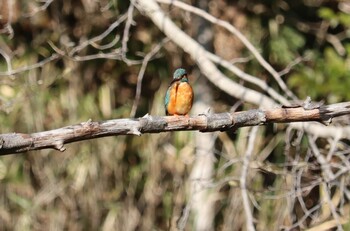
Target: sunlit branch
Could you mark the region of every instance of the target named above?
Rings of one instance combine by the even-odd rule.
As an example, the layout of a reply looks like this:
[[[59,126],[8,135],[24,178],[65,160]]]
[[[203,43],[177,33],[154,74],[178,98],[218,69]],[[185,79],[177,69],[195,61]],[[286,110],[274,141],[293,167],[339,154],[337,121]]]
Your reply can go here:
[[[226,21],[217,18],[203,10],[180,1],[176,0],[155,0],[158,2],[169,4],[176,6],[182,9],[200,16],[212,23],[222,27],[226,29],[237,37],[250,51],[254,55],[257,60],[274,78],[281,88],[287,95],[293,99],[297,99],[294,95],[288,88],[276,70],[262,57],[260,53],[246,37],[236,28],[231,24]]]
[[[212,53],[208,52],[207,53],[208,58],[212,60],[214,62],[224,67],[229,70],[243,80],[253,84],[259,87],[267,93],[275,100],[282,104],[287,105],[289,104],[288,100],[278,93],[272,88],[268,86],[268,84],[264,81],[256,77],[246,73],[241,70],[227,61]]]
[[[304,109],[303,107],[289,108],[280,108],[268,110],[254,110],[213,114],[206,113],[191,117],[181,116],[153,116],[147,115],[141,118],[133,119],[119,119],[97,122],[90,121],[53,130],[30,134],[16,133],[4,134],[0,135],[0,155],[15,153],[48,148],[53,148],[61,151],[65,150],[64,144],[84,140],[108,136],[125,135],[139,135],[147,133],[156,133],[174,131],[189,131],[196,130],[204,132],[235,130],[241,127],[262,125],[268,123],[282,123],[308,121],[317,121],[323,123],[329,123],[333,117],[344,115],[345,113],[350,114],[350,102],[329,105],[324,105],[314,109]],[[350,127],[343,136],[350,137]]]

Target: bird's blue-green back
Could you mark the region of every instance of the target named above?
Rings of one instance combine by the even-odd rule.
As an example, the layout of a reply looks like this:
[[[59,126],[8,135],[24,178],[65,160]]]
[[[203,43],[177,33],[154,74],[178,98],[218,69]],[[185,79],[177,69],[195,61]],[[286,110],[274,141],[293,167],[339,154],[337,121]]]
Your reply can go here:
[[[171,85],[167,90],[165,97],[164,106],[165,104],[165,111],[167,115],[167,109],[170,99],[170,93]]]

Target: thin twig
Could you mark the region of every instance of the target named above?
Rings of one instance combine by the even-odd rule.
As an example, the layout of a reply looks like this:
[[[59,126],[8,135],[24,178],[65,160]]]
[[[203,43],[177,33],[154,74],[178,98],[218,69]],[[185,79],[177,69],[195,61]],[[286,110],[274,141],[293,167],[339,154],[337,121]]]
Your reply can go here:
[[[334,179],[334,175],[332,171],[331,170],[329,163],[327,162],[325,157],[321,154],[316,145],[314,139],[311,135],[308,135],[309,144],[313,153],[316,158],[318,162],[321,166],[322,171],[324,176],[323,176],[326,182],[330,181]]]
[[[158,53],[161,48],[163,47],[164,43],[168,42],[170,40],[167,38],[165,38],[150,51],[144,58],[142,62],[142,65],[139,72],[137,82],[136,93],[134,102],[131,110],[130,117],[135,117],[136,112],[139,102],[141,94],[142,81],[144,76],[145,71],[149,61],[151,60],[154,55]]]
[[[184,208],[182,212],[182,216],[178,219],[177,223],[177,227],[180,231],[185,230],[186,225],[189,218],[190,213],[192,205],[191,206],[192,202],[190,201],[189,201]]]
[[[326,160],[327,162],[331,162],[331,160],[333,156],[334,153],[335,155],[337,148],[338,143],[339,145],[340,135],[342,134],[338,133],[339,134],[336,137],[332,138],[329,139],[330,146],[331,145],[327,155]]]
[[[130,30],[132,24],[134,24],[133,17],[134,5],[132,4],[131,3],[128,9],[127,15],[127,19],[125,25],[122,41],[122,46],[121,50],[123,58],[126,58],[126,54],[128,50],[127,43],[128,43]]]
[[[33,11],[29,13],[24,14],[23,16],[26,17],[31,17],[35,15],[36,14],[41,11],[45,11],[54,0],[47,0],[42,2],[44,2],[44,4],[38,7],[35,7]]]
[[[107,30],[106,30],[101,34],[97,36],[83,42],[79,45],[77,46],[69,52],[68,56],[72,56],[86,47],[91,44],[97,43],[99,41],[103,39],[107,36],[117,27],[124,21],[127,19],[127,15],[125,14],[121,16],[116,20],[116,21],[109,26]],[[115,36],[118,37],[118,35]]]
[[[310,215],[316,211],[321,207],[320,204],[318,204],[316,205],[307,211],[307,213],[306,213],[300,218],[299,218],[298,222],[297,222],[291,226],[289,227],[281,227],[281,229],[289,231],[289,230],[293,230],[297,227],[303,228],[304,227],[303,223]]]
[[[267,92],[273,99],[284,105],[289,105],[289,104],[288,100],[278,93],[272,88],[264,81],[256,77],[251,75],[244,72],[234,65],[218,56],[210,52],[205,53],[207,54],[208,58],[212,60],[214,62],[226,68],[243,80],[247,82],[251,83],[259,87],[263,90]]]
[[[326,201],[329,206],[334,219],[335,219],[337,227],[337,231],[338,230],[340,231],[344,229],[342,228],[339,216],[336,211],[335,207],[331,199],[330,194],[328,190],[327,183],[322,181],[321,190],[323,189],[323,194],[325,197]]]
[[[248,145],[246,151],[244,155],[243,162],[242,171],[241,169],[240,185],[242,197],[246,220],[246,230],[251,231],[255,230],[253,222],[253,218],[252,211],[251,209],[246,185],[246,181],[248,173],[249,163],[253,153],[255,140],[257,135],[258,127],[256,126],[257,127],[253,127],[251,131],[249,136]]]
[[[49,57],[37,63],[27,66],[16,69],[15,69],[8,71],[4,72],[0,72],[0,76],[10,76],[18,74],[22,72],[28,71],[36,68],[41,67],[50,62],[60,58],[62,56],[58,54],[54,54]]]
[[[338,37],[336,36],[331,34],[327,34],[326,36],[326,40],[333,45],[333,46],[340,56],[344,56],[346,54],[346,50],[345,48]]]
[[[296,172],[296,188],[296,193],[295,195],[304,213],[304,214],[308,214],[309,217],[314,220],[315,218],[315,216],[311,213],[309,213],[309,211],[306,206],[303,197],[303,196],[306,192],[308,194],[311,190],[311,189],[315,187],[316,185],[313,184],[313,187],[307,187],[307,189],[303,194],[302,187],[302,178],[304,169],[300,169],[300,170]]]
[[[7,72],[11,73],[13,71],[12,68],[11,58],[10,55],[7,54],[4,50],[0,48],[0,53],[4,58],[6,62],[7,66]]]
[[[116,45],[119,41],[120,40],[120,36],[118,35],[116,35],[114,39],[109,43],[102,45],[100,45],[96,43],[92,42],[91,45],[92,46],[97,49],[102,50],[109,49]]]
[[[307,58],[309,57],[299,57],[297,58],[289,64],[288,64],[286,68],[285,68],[281,71],[279,73],[280,77],[281,76],[288,74],[291,71],[293,67],[302,62],[309,59]]]

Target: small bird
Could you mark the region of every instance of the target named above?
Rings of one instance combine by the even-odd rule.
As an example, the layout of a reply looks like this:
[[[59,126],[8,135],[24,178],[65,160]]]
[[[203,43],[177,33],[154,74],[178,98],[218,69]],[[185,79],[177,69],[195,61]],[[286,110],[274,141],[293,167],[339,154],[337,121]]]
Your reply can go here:
[[[173,75],[173,79],[170,84],[166,93],[165,100],[165,109],[166,115],[184,115],[188,116],[188,114],[192,106],[194,97],[193,90],[191,86],[188,81],[188,76],[186,70],[182,68],[178,68]]]

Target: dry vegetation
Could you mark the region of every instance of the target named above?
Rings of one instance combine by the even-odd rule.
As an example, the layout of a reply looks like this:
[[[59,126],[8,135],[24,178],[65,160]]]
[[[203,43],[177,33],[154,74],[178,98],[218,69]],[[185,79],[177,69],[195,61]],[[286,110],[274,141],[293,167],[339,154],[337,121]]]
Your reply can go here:
[[[196,95],[196,101],[192,114],[202,113],[209,107],[215,112],[273,107],[310,96],[314,99],[334,103],[348,100],[350,79],[349,55],[350,5],[345,2],[315,0],[281,1],[256,0],[252,1],[190,1],[142,0],[129,2],[124,0],[76,1],[0,0],[0,133],[18,132],[29,133],[53,129],[90,120],[98,121],[116,118],[140,117],[148,113],[152,115],[164,115],[163,98],[173,70],[181,66],[189,70]],[[198,132],[181,132],[111,137],[69,144],[63,153],[53,150],[35,151],[17,155],[1,156],[0,161],[0,230],[260,230],[350,230],[350,166],[349,117],[345,116],[334,120],[331,126],[312,123],[283,124],[244,128],[233,131],[202,134]],[[163,28],[155,15],[162,12],[176,23]],[[162,7],[148,12],[157,2]],[[174,32],[177,27],[187,34]]]

